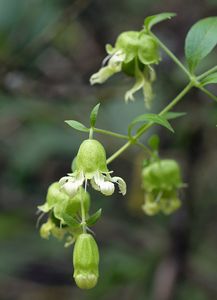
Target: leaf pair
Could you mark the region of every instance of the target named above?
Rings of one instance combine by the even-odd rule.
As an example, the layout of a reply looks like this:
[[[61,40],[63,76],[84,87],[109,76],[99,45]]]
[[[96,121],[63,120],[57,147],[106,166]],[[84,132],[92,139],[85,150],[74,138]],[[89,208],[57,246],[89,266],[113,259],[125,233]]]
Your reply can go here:
[[[79,131],[85,132],[89,132],[90,130],[91,129],[87,127],[83,124],[82,123],[75,120],[66,120],[65,122],[71,127]],[[100,103],[98,103],[92,110],[90,114],[90,127],[93,128],[95,127],[95,125],[97,118],[98,113],[100,105]]]
[[[168,112],[161,116],[162,115],[154,114],[144,114],[137,117],[133,120],[129,126],[128,131],[128,135],[131,136],[131,133],[134,126],[139,123],[142,122],[146,124],[147,123],[151,123],[160,125],[166,128],[172,132],[174,132],[173,128],[172,127],[168,121],[170,119],[174,119],[182,116],[186,114],[185,113],[173,112]],[[137,130],[137,132],[139,131],[141,127]],[[143,123],[142,128],[144,125]]]
[[[63,218],[66,224],[70,227],[75,229],[80,227],[81,225],[81,223],[74,217],[66,213],[64,213],[63,216]],[[99,219],[101,217],[102,209],[100,209],[97,211],[89,217],[86,221],[87,226],[91,226],[95,224]]]

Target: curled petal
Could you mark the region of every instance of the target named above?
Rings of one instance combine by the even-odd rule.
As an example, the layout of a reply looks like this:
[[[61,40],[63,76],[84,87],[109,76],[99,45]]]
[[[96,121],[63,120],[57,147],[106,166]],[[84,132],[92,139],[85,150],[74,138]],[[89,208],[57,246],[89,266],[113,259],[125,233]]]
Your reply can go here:
[[[125,53],[124,55],[123,51],[120,50],[118,51],[112,55],[110,55],[105,59],[106,63],[108,60],[108,65],[104,67],[103,67],[96,73],[91,76],[90,81],[91,85],[98,83],[103,83],[110,77],[114,74],[121,71],[122,63],[123,62],[125,58]]]
[[[136,81],[133,87],[125,93],[125,101],[128,102],[129,100],[134,101],[134,94],[141,89],[142,89],[142,88],[144,84],[144,76],[141,71],[140,71],[137,66],[136,72],[135,70],[135,75]]]
[[[108,181],[105,181],[101,184],[100,189],[100,190],[104,195],[109,196],[113,194],[114,192],[114,190],[115,188],[113,183]]]
[[[112,182],[116,182],[117,183],[121,194],[124,195],[126,194],[127,187],[125,181],[120,177],[113,177],[111,178]]]
[[[83,173],[78,173],[73,177],[69,176],[61,178],[59,182],[61,187],[66,194],[70,197],[72,197],[77,193],[80,186],[82,186],[84,179]]]
[[[106,177],[98,172],[97,171],[91,183],[94,189],[101,191],[104,195],[109,196],[113,194],[114,192],[114,184],[111,182],[107,180],[106,179],[105,181]]]

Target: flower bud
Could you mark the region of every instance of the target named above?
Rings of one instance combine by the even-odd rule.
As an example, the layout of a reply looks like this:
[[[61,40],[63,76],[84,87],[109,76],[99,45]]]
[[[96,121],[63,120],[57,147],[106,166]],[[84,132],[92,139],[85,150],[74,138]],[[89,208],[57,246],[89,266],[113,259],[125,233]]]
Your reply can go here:
[[[77,171],[82,171],[87,179],[91,179],[96,171],[104,172],[108,172],[106,161],[106,155],[105,150],[101,143],[100,143],[96,140],[92,139],[88,139],[88,140],[83,141],[79,149],[76,160],[76,165]]]
[[[76,283],[79,288],[84,289],[90,289],[94,287],[97,283],[99,274],[98,275],[99,256],[98,247],[92,235],[86,233],[82,233],[84,234],[79,235],[75,243],[73,255],[74,275],[73,275]]]

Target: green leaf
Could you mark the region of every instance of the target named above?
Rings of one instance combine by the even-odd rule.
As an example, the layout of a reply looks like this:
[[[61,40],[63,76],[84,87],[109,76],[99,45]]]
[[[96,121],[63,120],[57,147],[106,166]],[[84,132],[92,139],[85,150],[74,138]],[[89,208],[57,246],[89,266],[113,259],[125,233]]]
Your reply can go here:
[[[148,140],[148,144],[152,149],[156,151],[157,149],[158,151],[160,140],[158,136],[158,135],[155,134],[151,136]]]
[[[156,24],[165,20],[170,19],[175,16],[177,15],[175,13],[165,12],[166,13],[162,13],[150,16],[146,18],[145,19],[144,23],[145,27],[148,31],[150,31],[152,27]]]
[[[94,225],[99,219],[101,217],[102,209],[99,209],[99,210],[89,217],[86,221],[87,225],[90,226]]]
[[[201,82],[201,85],[204,86],[210,84],[216,84],[217,82],[217,72],[213,73],[204,78]]]
[[[86,127],[86,126],[79,122],[74,120],[66,120],[65,123],[66,123],[71,127],[79,131],[85,132],[89,132],[89,128]]]
[[[91,127],[94,127],[96,122],[97,117],[100,105],[100,103],[98,103],[93,109],[91,112],[90,117],[90,123]]]
[[[63,212],[62,217],[64,221],[68,226],[73,228],[77,228],[81,226],[79,222],[73,217],[66,213],[64,213]]]
[[[217,43],[217,17],[210,17],[208,18],[202,19],[192,26],[187,35],[185,42],[185,55],[188,63],[189,69],[192,73],[203,58],[205,58],[213,49],[216,45]]]
[[[175,119],[186,115],[186,113],[184,112],[168,112],[164,114],[163,113],[163,117],[168,120]]]
[[[158,114],[144,114],[135,118],[131,123],[128,129],[128,133],[130,137],[132,129],[137,123],[143,122],[146,123],[151,123],[149,122],[160,125],[164,127],[173,132],[175,132],[174,131],[170,124],[165,117],[157,115]]]

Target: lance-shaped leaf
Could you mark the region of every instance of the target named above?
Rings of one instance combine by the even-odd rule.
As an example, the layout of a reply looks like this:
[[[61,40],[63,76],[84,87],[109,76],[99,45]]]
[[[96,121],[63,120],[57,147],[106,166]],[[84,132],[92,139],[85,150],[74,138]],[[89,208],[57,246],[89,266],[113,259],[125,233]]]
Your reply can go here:
[[[96,121],[100,105],[100,103],[98,103],[93,109],[91,112],[90,117],[90,126],[93,127],[95,126]]]
[[[81,225],[75,218],[68,214],[63,212],[62,215],[62,217],[64,221],[69,227],[76,228],[80,227]]]
[[[95,224],[99,219],[101,217],[102,209],[100,209],[93,214],[86,220],[87,226],[91,226]]]
[[[86,126],[79,122],[74,120],[66,120],[65,123],[66,123],[71,127],[79,131],[85,132],[89,132],[89,128],[86,127]]]
[[[186,113],[184,112],[168,112],[164,114],[163,113],[163,117],[168,120],[175,119],[186,115]]]
[[[170,19],[175,16],[177,15],[175,13],[165,12],[166,13],[162,13],[150,16],[146,18],[144,22],[145,28],[149,31],[150,31],[152,27],[156,24],[165,20]]]
[[[131,136],[131,132],[134,126],[139,123],[143,122],[144,123],[151,123],[160,125],[166,128],[172,132],[174,132],[174,131],[170,124],[165,117],[161,116],[157,114],[144,114],[135,118],[131,123],[128,129],[128,135]]]
[[[213,73],[204,78],[201,82],[201,85],[204,86],[210,84],[216,84],[217,82],[217,72]]]
[[[206,57],[213,49],[216,46],[217,42],[217,17],[209,17],[199,21],[195,24],[192,26],[187,35],[185,42],[185,55],[188,63],[189,69],[192,73],[193,73],[195,69],[202,59]]]

